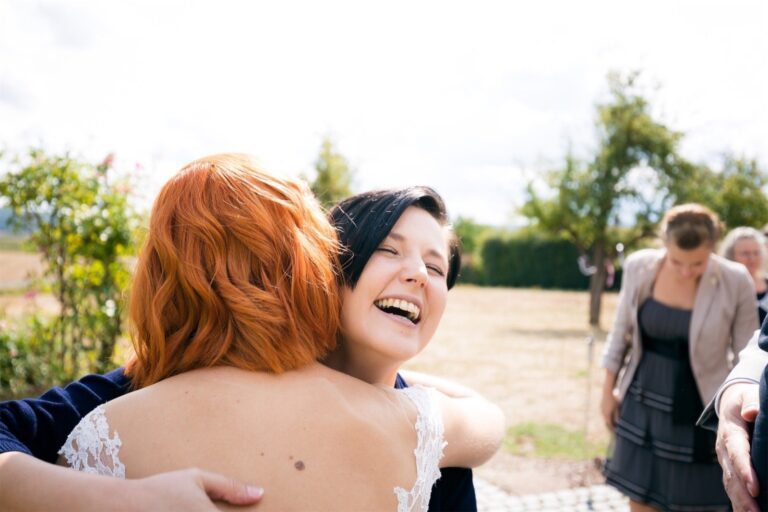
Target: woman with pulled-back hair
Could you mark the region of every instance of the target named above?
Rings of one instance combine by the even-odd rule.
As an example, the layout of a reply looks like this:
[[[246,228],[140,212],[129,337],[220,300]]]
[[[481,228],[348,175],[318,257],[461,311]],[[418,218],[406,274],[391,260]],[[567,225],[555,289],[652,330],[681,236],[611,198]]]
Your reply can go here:
[[[602,365],[606,370],[601,408],[605,423],[615,434],[615,446],[604,470],[607,482],[629,497],[631,510],[708,511],[728,510],[729,501],[722,484],[722,473],[715,454],[713,433],[695,426],[698,417],[714,395],[758,325],[752,280],[744,267],[712,254],[722,228],[718,216],[700,204],[685,204],[671,208],[662,219],[659,232],[664,248],[637,251],[626,260],[616,316],[603,353]]]

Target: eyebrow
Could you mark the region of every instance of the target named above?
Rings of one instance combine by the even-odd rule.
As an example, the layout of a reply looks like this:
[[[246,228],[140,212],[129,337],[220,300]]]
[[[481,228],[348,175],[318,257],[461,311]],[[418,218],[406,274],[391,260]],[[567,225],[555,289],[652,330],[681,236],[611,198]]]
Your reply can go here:
[[[440,259],[443,261],[447,261],[448,259],[447,255],[433,248],[432,248],[427,251],[427,254]],[[398,233],[394,232],[390,232],[387,236],[387,238],[391,238],[399,242],[405,241],[405,237]]]

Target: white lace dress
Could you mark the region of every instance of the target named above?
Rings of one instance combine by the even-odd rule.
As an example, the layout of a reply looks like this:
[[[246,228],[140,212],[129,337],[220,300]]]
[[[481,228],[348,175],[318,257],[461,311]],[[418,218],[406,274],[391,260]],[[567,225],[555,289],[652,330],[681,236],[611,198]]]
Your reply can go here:
[[[415,405],[417,412],[415,427],[417,434],[417,444],[414,451],[417,471],[416,481],[412,489],[408,490],[398,487],[394,489],[398,504],[398,512],[427,511],[432,488],[436,480],[440,477],[439,464],[445,446],[442,416],[434,389],[417,386],[396,390],[403,394]],[[85,416],[70,434],[59,452],[73,469],[88,473],[125,478],[125,467],[118,457],[121,444],[120,436],[116,431],[110,437],[110,430],[103,406],[99,406]]]

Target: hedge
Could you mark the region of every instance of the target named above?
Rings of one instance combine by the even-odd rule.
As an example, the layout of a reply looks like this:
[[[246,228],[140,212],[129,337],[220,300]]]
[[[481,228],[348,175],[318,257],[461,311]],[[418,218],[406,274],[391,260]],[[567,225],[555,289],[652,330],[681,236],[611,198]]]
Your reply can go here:
[[[468,261],[462,270],[461,282],[491,286],[532,287],[555,289],[585,290],[589,288],[589,277],[581,273],[578,264],[579,253],[573,243],[563,239],[550,239],[539,237],[513,238],[493,237],[486,240],[482,248],[482,268]],[[621,274],[619,269],[612,289],[618,289]]]

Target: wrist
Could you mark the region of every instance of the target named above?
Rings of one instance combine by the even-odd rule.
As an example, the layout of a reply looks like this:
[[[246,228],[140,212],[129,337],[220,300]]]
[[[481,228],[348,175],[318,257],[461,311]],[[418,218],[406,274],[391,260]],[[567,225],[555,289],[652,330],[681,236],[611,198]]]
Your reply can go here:
[[[757,389],[759,385],[757,383],[748,381],[735,381],[737,382],[727,383],[722,390],[716,397],[715,402],[715,411],[718,417],[722,417],[730,413],[734,414],[738,416],[744,404],[744,400],[747,393],[754,388]]]

